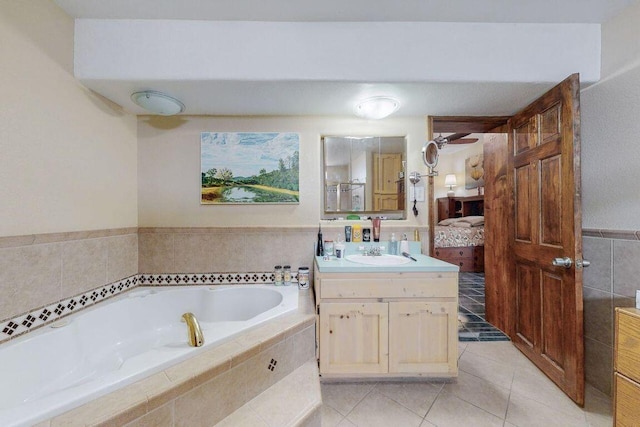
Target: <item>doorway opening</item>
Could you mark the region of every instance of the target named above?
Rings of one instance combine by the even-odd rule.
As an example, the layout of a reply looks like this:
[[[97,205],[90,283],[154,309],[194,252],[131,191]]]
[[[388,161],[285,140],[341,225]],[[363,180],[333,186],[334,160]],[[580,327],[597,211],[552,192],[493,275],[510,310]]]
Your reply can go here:
[[[431,256],[459,266],[462,276],[475,279],[461,284],[460,295],[460,327],[470,331],[469,335],[478,337],[482,327],[487,332],[486,336],[506,337],[501,331],[506,332],[507,319],[492,306],[496,301],[490,297],[495,290],[491,272],[487,276],[485,267],[496,265],[491,258],[497,252],[486,244],[487,236],[492,236],[491,230],[484,220],[485,197],[494,197],[493,177],[496,162],[491,157],[491,148],[485,155],[485,145],[507,144],[506,124],[509,117],[429,117],[430,140],[440,141],[438,176],[430,178],[429,195],[431,206],[429,213],[429,247]]]

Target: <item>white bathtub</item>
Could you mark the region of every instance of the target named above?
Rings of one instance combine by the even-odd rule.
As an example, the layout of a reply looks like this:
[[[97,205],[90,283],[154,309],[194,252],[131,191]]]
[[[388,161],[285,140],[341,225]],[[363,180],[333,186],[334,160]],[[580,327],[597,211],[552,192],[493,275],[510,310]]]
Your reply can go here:
[[[298,291],[296,286],[278,287],[270,285],[138,287],[122,295],[37,330],[0,346],[0,427],[29,425],[50,418],[195,355],[200,351],[228,340],[242,332],[283,314],[297,310]],[[184,312],[193,312],[199,322],[205,339],[204,347],[198,348],[188,346],[186,324],[180,321]]]

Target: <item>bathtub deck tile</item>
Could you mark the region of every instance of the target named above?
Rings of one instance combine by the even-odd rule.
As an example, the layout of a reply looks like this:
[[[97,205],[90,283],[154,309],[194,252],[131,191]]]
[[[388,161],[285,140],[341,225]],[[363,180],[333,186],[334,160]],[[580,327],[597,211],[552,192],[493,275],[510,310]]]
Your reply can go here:
[[[246,403],[246,395],[244,387],[237,387],[237,379],[242,376],[241,367],[236,367],[220,375],[176,399],[175,404],[175,423],[176,427],[182,426],[186,427],[195,426],[213,425]]]

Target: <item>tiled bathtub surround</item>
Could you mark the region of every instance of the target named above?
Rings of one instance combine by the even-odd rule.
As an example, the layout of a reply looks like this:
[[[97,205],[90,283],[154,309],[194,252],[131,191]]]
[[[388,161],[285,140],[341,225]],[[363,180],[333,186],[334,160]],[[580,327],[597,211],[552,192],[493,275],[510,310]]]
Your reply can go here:
[[[138,276],[134,275],[116,282],[97,288],[85,293],[53,303],[49,305],[15,317],[4,321],[0,323],[0,344],[10,339],[31,331],[46,324],[50,324],[68,315],[79,311],[134,287],[138,285]]]
[[[640,288],[640,231],[600,230],[583,230],[583,257],[591,262],[591,266],[584,270],[583,292],[584,298],[585,364],[586,381],[602,392],[611,395],[612,390],[614,321],[614,306],[635,306],[635,291]]]
[[[313,293],[309,291],[300,291],[298,311],[275,319],[264,324],[212,349],[205,349],[195,356],[149,377],[99,398],[41,424],[37,427],[101,425],[108,426],[142,426],[146,425],[187,426],[214,425],[315,357],[315,319]]]
[[[317,226],[312,227],[270,228],[255,227],[249,228],[218,228],[214,227],[202,228],[139,228],[139,272],[143,274],[176,273],[238,272],[271,271],[275,265],[290,265],[294,273],[302,266],[312,267],[314,244],[317,238]],[[381,240],[388,240],[392,231],[398,236],[406,233],[412,241],[414,227],[391,226],[383,222]],[[322,226],[324,239],[335,240],[338,235],[344,237],[344,227],[323,222]],[[423,240],[426,236],[426,230],[420,229]]]
[[[40,316],[46,308],[54,313],[59,303],[65,307],[61,314],[70,309],[68,305],[73,297],[87,295],[90,301],[93,290],[102,293],[102,287],[114,285],[118,287],[123,279],[130,279],[138,274],[138,237],[136,228],[117,229],[7,237],[0,237],[0,326],[0,339],[6,339],[7,334],[2,332],[5,328],[8,320],[30,315],[41,321]],[[78,300],[75,305],[83,305]]]

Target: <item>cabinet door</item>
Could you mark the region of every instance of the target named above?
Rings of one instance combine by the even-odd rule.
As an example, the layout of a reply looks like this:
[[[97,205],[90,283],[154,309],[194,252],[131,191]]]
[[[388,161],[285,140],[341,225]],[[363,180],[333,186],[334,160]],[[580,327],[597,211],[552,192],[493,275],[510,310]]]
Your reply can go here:
[[[339,373],[353,374],[370,373],[388,373],[388,303],[320,303],[320,372],[324,374]]]
[[[389,372],[396,373],[412,373],[427,372],[431,374],[455,374],[457,370],[457,355],[458,351],[457,328],[457,302],[390,302],[389,307]]]

